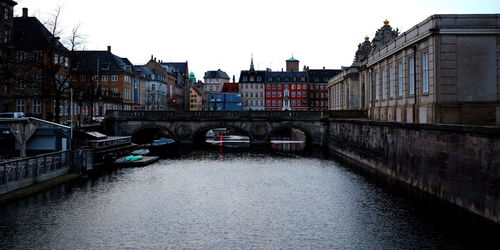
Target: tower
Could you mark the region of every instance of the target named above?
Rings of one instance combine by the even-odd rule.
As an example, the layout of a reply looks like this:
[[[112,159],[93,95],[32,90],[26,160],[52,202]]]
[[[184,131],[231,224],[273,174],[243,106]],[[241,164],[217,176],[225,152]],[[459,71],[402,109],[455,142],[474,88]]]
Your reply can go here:
[[[298,72],[299,70],[299,63],[300,61],[294,58],[292,53],[292,57],[286,60],[286,71],[289,72]]]

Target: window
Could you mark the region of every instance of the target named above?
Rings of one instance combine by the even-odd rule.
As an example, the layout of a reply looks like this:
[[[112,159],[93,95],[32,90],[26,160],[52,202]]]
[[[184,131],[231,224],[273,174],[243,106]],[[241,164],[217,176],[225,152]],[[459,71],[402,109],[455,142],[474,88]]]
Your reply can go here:
[[[43,62],[42,61],[42,55],[43,57],[42,51],[34,51],[33,54],[33,61],[37,63]]]
[[[80,82],[85,82],[86,80],[86,76],[84,75],[80,75]]]
[[[370,70],[369,83],[369,101],[372,101],[372,96],[373,92],[372,94],[373,82],[374,75],[373,71]]]
[[[423,52],[422,55],[422,89],[423,93],[428,93],[429,91],[429,63],[428,52]]]
[[[9,9],[8,8],[4,8],[3,18],[4,20],[8,20],[10,15],[9,14]]]
[[[375,75],[376,85],[375,87],[376,91],[376,100],[379,100],[380,98],[380,80],[379,76],[378,71],[375,71]]]
[[[278,90],[281,90],[282,86],[281,84],[278,84],[277,87]]]
[[[107,82],[108,80],[108,75],[102,75],[101,78],[102,83],[103,82]]]
[[[273,77],[268,77],[268,81],[271,82],[273,81]]]
[[[292,106],[296,106],[296,100],[292,100],[291,103]]]
[[[6,29],[8,30],[4,30],[4,43],[8,43],[10,40],[10,30]]]
[[[270,106],[270,102],[271,104],[270,100],[266,100],[266,106]]]
[[[270,91],[267,91],[266,93],[266,97],[271,97]]]
[[[280,97],[282,97],[282,92],[280,90],[278,93],[277,91],[277,96]]]
[[[152,91],[156,90],[156,85],[155,84],[151,84],[151,90],[154,90]]]
[[[305,77],[303,76],[301,76],[300,81],[303,81],[301,82],[305,81]]]
[[[42,108],[42,101],[39,99],[34,99],[32,105],[32,113],[35,114],[41,114]]]
[[[247,76],[243,76],[243,79],[242,77],[243,82],[247,82],[248,81],[248,77]]]
[[[77,81],[77,77],[75,76],[71,76],[70,79],[71,82],[76,82]]]
[[[26,60],[26,52],[24,51],[17,51],[17,57],[16,57],[18,62],[25,62]]]
[[[42,86],[41,87],[42,81],[42,75],[38,74],[34,74],[36,75],[33,75],[33,84],[32,93],[35,94],[39,94],[40,91]]]
[[[386,98],[387,96],[387,88],[386,90],[387,82],[387,72],[385,68],[382,68],[382,98]]]
[[[25,112],[25,100],[23,99],[17,99],[16,102],[16,112]]]
[[[297,93],[297,97],[301,97],[301,91],[298,91]]]
[[[59,55],[58,54],[54,54],[53,64],[54,62],[54,64],[58,64],[59,62]]]
[[[414,69],[415,65],[415,61],[413,57],[410,57],[408,60],[408,70],[409,88],[409,94],[411,95],[415,93],[415,77],[414,73],[415,73]]]
[[[296,95],[295,91],[292,91],[291,94],[292,97],[296,97]]]
[[[261,82],[262,81],[262,77],[261,76],[257,76],[256,79],[257,82]]]
[[[24,90],[25,88],[25,83],[23,78],[21,77],[23,76],[17,76],[16,81],[16,88],[19,90]]]
[[[112,75],[111,80],[113,82],[119,81],[118,80],[118,75]],[[128,82],[127,79],[128,81],[127,77],[128,76],[125,77],[126,81],[127,82]]]
[[[398,64],[398,96],[403,96],[403,65],[402,61],[399,61]]]
[[[276,100],[272,100],[272,106],[276,106]]]
[[[276,97],[276,92],[274,90],[272,93],[272,97]]]
[[[390,97],[394,97],[395,95],[394,90],[395,92],[395,73],[394,66],[392,65],[390,66],[389,79],[389,93]]]

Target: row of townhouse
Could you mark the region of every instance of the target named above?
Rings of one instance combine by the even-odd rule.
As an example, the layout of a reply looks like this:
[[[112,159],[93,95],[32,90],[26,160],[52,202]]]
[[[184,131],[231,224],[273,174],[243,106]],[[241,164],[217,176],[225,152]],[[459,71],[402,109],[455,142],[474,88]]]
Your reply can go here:
[[[189,79],[187,62],[161,62],[152,57],[146,65],[134,65],[126,58],[113,54],[110,46],[104,51],[69,51],[37,18],[28,16],[28,10],[24,7],[22,17],[13,17],[14,1],[1,0],[2,21],[0,28],[0,112],[23,112],[27,115],[53,121],[65,123],[75,119],[80,123],[91,122],[95,116],[104,116],[107,110],[165,110],[184,109],[185,100]]]
[[[250,69],[241,71],[239,82],[243,101],[243,110],[294,110],[298,111],[313,110],[326,110],[328,106],[327,84],[329,80],[340,72],[340,70],[330,69],[310,69],[304,66],[303,71],[299,71],[299,60],[292,57],[286,60],[286,71],[256,70],[253,65],[253,57],[251,61]]]
[[[478,14],[456,15],[432,15],[402,34],[392,28],[386,20],[371,42],[368,37],[358,47],[353,64],[329,81],[329,109],[334,110],[367,110],[370,119],[397,122],[500,125],[500,14]]]

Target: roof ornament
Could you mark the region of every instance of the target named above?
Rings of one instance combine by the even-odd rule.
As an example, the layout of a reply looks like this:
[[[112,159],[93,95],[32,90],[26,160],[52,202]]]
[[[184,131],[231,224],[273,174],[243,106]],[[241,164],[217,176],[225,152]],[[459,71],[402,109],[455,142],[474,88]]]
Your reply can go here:
[[[389,21],[386,19],[385,18],[384,25],[389,25]]]

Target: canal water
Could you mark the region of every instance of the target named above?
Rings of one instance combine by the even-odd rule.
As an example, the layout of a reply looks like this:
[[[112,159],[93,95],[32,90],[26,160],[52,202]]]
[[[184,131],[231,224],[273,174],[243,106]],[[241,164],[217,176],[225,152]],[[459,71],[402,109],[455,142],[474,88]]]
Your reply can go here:
[[[425,210],[415,206],[411,199],[344,165],[320,152],[302,155],[271,153],[266,149],[228,152],[223,149],[209,150],[188,150],[179,157],[163,159],[155,164],[141,168],[117,169],[88,180],[67,184],[24,200],[0,208],[0,242],[2,249],[183,249],[187,248],[238,249],[413,249],[419,248],[444,249],[456,249],[475,246],[475,239],[464,237],[462,232],[436,216],[428,217]]]

